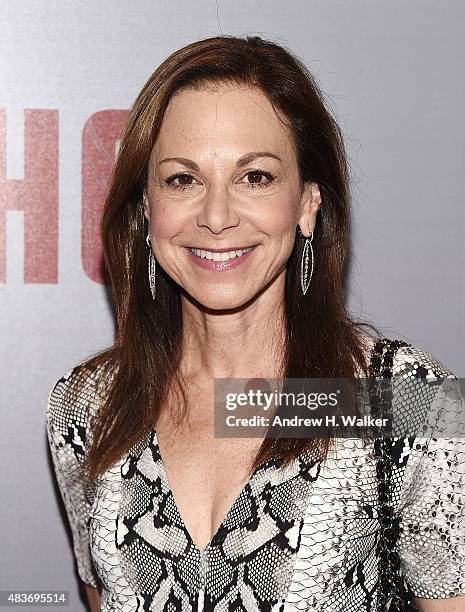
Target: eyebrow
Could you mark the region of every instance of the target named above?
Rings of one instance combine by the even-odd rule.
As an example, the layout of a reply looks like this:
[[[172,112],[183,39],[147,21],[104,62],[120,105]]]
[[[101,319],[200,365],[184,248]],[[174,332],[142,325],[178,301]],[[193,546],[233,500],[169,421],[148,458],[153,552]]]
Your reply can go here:
[[[257,158],[262,157],[268,157],[276,159],[281,162],[281,158],[277,155],[273,153],[265,151],[261,151],[259,152],[251,152],[244,155],[239,158],[236,163],[237,167],[241,167],[248,164]],[[196,163],[191,160],[187,158],[177,157],[168,157],[170,158],[165,158],[158,163],[160,165],[166,162],[173,161],[178,162],[187,167],[195,171],[199,171],[199,167]]]

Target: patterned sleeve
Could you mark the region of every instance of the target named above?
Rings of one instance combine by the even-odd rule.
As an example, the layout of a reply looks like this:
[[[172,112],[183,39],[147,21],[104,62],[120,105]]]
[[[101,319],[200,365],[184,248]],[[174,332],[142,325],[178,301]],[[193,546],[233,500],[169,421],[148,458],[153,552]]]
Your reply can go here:
[[[425,598],[445,598],[465,594],[465,401],[458,378],[430,355],[418,350],[413,365],[422,369],[429,375],[441,374],[434,398],[426,415],[426,422],[420,436],[414,439],[406,467],[399,508],[400,520],[400,530],[398,549],[407,580],[415,596]]]
[[[46,429],[56,478],[66,511],[72,534],[74,555],[76,560],[78,573],[83,582],[94,587],[98,586],[99,579],[94,567],[90,551],[88,526],[89,512],[92,502],[91,489],[84,483],[82,465],[85,449],[87,422],[87,412],[85,408],[85,401],[76,401],[72,394],[66,392],[74,369],[70,370],[57,382],[49,393],[46,411]]]

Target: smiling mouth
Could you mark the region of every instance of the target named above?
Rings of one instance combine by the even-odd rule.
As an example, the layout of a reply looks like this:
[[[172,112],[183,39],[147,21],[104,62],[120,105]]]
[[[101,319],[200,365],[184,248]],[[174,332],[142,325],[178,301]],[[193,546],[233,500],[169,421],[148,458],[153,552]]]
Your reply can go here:
[[[227,261],[243,255],[251,250],[255,245],[249,247],[238,249],[216,251],[212,251],[188,247],[189,250],[195,255],[200,258],[215,261]]]

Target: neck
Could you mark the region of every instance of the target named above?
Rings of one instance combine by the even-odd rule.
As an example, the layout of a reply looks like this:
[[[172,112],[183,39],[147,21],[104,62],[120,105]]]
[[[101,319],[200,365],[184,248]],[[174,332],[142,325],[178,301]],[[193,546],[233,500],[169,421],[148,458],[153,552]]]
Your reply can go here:
[[[270,295],[265,292],[242,310],[205,312],[187,301],[183,301],[183,331],[180,370],[186,380],[210,380],[214,378],[239,378],[272,377],[277,376],[281,370],[285,344],[285,328],[284,303],[282,294],[278,297]]]

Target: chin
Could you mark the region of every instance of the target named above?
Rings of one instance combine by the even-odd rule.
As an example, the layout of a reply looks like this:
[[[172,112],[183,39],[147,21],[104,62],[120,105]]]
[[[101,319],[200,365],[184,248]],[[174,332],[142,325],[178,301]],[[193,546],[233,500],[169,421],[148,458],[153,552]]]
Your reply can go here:
[[[190,297],[197,305],[201,309],[212,311],[217,311],[236,310],[245,306],[255,298],[255,295],[247,295],[242,292],[224,293],[226,292],[211,292],[207,295],[199,294],[191,294]]]

